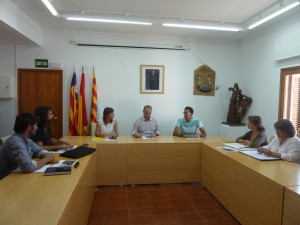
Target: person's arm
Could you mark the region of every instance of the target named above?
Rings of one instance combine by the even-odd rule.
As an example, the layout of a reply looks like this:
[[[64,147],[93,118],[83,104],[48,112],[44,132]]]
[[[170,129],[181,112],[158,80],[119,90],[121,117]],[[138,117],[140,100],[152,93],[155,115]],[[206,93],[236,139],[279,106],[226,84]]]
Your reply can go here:
[[[155,136],[159,136],[160,134],[160,127],[157,121],[156,120],[155,131]]]
[[[206,137],[207,133],[206,135],[206,131],[204,127],[200,127],[199,129],[201,133],[200,136],[201,137]]]
[[[95,131],[95,136],[98,137],[102,137],[104,138],[108,135],[104,134],[101,134],[101,127],[99,123],[97,123]]]
[[[176,136],[181,137],[180,131],[180,127],[176,126],[175,127],[173,132],[173,136]]]
[[[249,138],[249,133],[251,138],[251,131],[249,131],[247,132],[243,135],[242,136],[237,138],[236,141],[236,142],[241,144],[245,144],[245,143]]]
[[[54,145],[56,144],[47,145],[43,145],[43,142],[41,141],[37,141],[36,144],[42,148],[48,151],[52,151],[62,149],[66,149],[71,147],[70,145],[66,144],[60,144]]]
[[[133,126],[132,133],[131,132],[132,136],[133,136],[137,138],[140,138],[141,136],[138,132],[138,120],[136,121],[135,122]]]
[[[114,130],[114,136],[115,138],[118,137],[118,124],[116,120],[113,128]]]
[[[281,154],[280,158],[287,161],[291,161],[293,162],[300,163],[300,143],[298,139],[297,138],[293,138],[287,147],[287,152],[281,153]]]
[[[51,137],[50,142],[49,140],[50,145],[63,145],[64,144],[70,146],[70,143],[60,140],[55,139],[57,138]]]
[[[249,147],[254,148],[261,146],[263,143],[267,143],[267,137],[265,133],[263,132],[259,132],[259,133],[253,141],[249,143]]]

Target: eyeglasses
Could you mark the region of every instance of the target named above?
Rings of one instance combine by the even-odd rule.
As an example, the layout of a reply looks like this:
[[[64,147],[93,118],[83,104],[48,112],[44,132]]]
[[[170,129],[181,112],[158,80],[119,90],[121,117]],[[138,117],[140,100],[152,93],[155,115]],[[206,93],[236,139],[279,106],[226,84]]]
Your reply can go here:
[[[183,112],[184,115],[190,115],[192,113],[188,112]]]

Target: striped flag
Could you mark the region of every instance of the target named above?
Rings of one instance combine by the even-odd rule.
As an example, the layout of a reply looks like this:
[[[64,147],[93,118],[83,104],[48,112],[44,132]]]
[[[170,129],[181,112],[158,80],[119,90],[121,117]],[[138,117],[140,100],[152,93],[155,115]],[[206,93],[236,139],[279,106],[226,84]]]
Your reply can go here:
[[[82,74],[81,79],[79,96],[78,107],[78,120],[77,131],[80,136],[86,136],[88,135],[88,131],[87,128],[88,124],[86,112],[86,108],[85,93],[85,75],[83,69],[82,70]]]
[[[73,74],[70,91],[70,98],[69,117],[69,129],[68,134],[71,136],[77,135],[77,130],[76,132],[77,124],[77,123],[78,97],[76,85],[77,85],[76,77],[76,73],[74,71]]]
[[[90,118],[90,135],[92,135],[94,134],[91,134],[91,131],[92,123],[96,123],[97,121],[97,91],[96,78],[94,70],[93,71],[93,75],[92,92],[91,105]]]

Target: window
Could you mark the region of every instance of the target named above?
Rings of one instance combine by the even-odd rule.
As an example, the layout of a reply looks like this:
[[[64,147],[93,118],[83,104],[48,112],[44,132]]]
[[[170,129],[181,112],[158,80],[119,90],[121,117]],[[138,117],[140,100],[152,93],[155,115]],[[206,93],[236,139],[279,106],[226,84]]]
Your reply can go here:
[[[290,68],[282,69],[281,72],[280,98],[279,114],[279,118],[282,119],[286,119],[290,120],[293,124],[296,130],[296,131],[300,130],[300,111],[299,113],[300,107],[300,67],[293,67],[295,68]],[[298,134],[299,136],[299,132],[297,132]]]

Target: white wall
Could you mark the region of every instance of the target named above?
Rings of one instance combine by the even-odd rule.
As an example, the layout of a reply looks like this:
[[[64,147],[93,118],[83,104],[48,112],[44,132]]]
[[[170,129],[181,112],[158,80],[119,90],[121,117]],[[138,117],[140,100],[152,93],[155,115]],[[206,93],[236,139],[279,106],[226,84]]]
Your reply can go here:
[[[241,41],[241,83],[244,87],[244,90],[253,98],[253,102],[247,115],[258,115],[262,116],[268,135],[274,134],[274,129],[273,125],[278,119],[279,96],[280,82],[280,72],[281,68],[296,66],[300,66],[300,56],[279,61],[274,61],[273,58],[274,42],[277,40],[294,33],[300,32],[300,14],[297,14],[285,19],[278,23],[276,23],[266,29],[259,31]],[[299,40],[297,45],[300,45]]]
[[[13,128],[15,119],[15,115],[17,114],[17,98],[0,98],[0,137],[9,135],[13,132]],[[16,71],[15,66],[16,62],[15,57],[15,47],[13,46],[1,46],[0,44],[0,76],[7,76],[11,77],[16,78]],[[14,88],[17,89],[17,87]]]
[[[157,118],[161,125],[162,135],[171,135],[177,119],[183,116],[182,113],[185,106],[190,106],[194,108],[196,116],[202,120],[209,135],[217,135],[221,122],[226,119],[230,93],[227,88],[238,81],[239,71],[239,46],[237,41],[193,39],[183,39],[165,36],[149,36],[126,34],[86,32],[66,32],[48,31],[45,35],[42,47],[19,47],[18,62],[18,68],[28,68],[33,67],[35,58],[45,58],[52,62],[61,62],[64,66],[64,134],[67,134],[69,106],[69,89],[74,64],[79,82],[80,68],[84,66],[86,74],[87,111],[89,114],[92,76],[92,67],[95,66],[97,78],[98,91],[101,107],[101,114],[104,107],[109,106],[115,109],[116,118],[119,122],[120,135],[129,135],[134,121],[142,115],[142,109],[144,105],[149,104],[153,107],[153,116]],[[220,90],[216,92],[216,97],[193,96],[193,71],[204,63],[188,51],[152,50],[120,49],[85,47],[76,47],[69,42],[73,38],[96,41],[100,40],[137,43],[150,43],[168,44],[173,43],[191,45],[193,53],[200,57],[206,64],[216,71],[216,84],[220,84]],[[165,95],[140,94],[139,86],[140,82],[140,64],[165,65]]]

